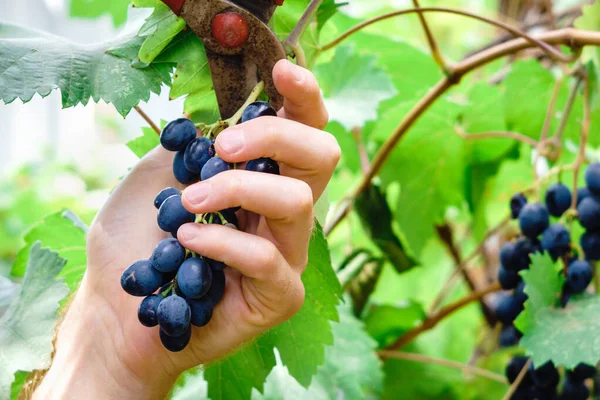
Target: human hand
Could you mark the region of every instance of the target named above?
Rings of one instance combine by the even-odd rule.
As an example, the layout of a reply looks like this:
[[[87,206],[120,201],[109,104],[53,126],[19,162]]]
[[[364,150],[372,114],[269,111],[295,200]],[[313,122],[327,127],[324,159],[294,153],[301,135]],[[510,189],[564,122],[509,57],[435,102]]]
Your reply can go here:
[[[190,367],[217,359],[272,327],[292,317],[303,304],[304,290],[300,277],[307,263],[308,246],[313,224],[313,204],[322,194],[340,157],[340,150],[334,138],[321,130],[328,120],[316,80],[309,72],[283,60],[275,66],[273,73],[276,86],[286,100],[278,118],[265,117],[230,128],[220,134],[215,145],[218,155],[228,162],[241,162],[261,157],[269,157],[279,162],[281,176],[238,170],[224,172],[206,181],[192,185],[183,192],[183,202],[188,210],[198,214],[238,206],[244,209],[238,213],[240,231],[217,225],[188,224],[179,229],[178,238],[184,247],[210,258],[225,262],[227,281],[224,298],[215,308],[211,322],[205,327],[195,328],[189,345],[181,353],[169,353],[162,345],[156,328],[145,328],[135,317],[141,298],[132,297],[123,292],[118,282],[124,269],[134,261],[148,257],[157,243],[168,236],[158,228],[152,200],[159,191],[175,184],[171,168],[173,154],[159,147],[143,158],[116,189],[92,225],[88,238],[88,270],[59,331],[53,364],[36,393],[36,398],[164,398],[179,374]]]

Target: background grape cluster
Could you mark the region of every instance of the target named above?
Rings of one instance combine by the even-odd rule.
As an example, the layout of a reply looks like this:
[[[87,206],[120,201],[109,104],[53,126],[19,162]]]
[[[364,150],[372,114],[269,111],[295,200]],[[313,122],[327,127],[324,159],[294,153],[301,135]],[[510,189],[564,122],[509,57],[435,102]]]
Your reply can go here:
[[[592,280],[594,273],[591,262],[600,260],[600,162],[588,166],[585,175],[586,186],[577,190],[575,202],[576,212],[572,211],[573,195],[567,186],[561,183],[554,183],[547,190],[544,204],[537,202],[531,202],[521,193],[513,195],[510,204],[512,218],[518,220],[522,235],[515,240],[506,242],[500,250],[500,260],[501,266],[498,272],[498,279],[502,288],[508,291],[500,296],[495,307],[496,314],[503,326],[499,339],[501,346],[506,347],[518,344],[521,334],[514,326],[514,321],[524,308],[524,304],[527,299],[524,282],[519,272],[529,268],[531,261],[530,256],[535,253],[548,253],[553,260],[564,263],[562,271],[566,278],[559,301],[562,307],[566,306],[571,296],[584,293]],[[540,366],[535,366],[530,362],[530,368],[512,398],[516,399],[557,399],[557,389],[561,376],[551,360]],[[586,399],[590,394],[584,380],[594,376],[596,372],[595,367],[580,363],[574,370],[566,372],[560,399],[568,400]],[[514,382],[518,374],[527,362],[527,358],[518,356],[512,359],[507,366],[506,375],[510,382]],[[579,246],[571,242],[570,224],[575,217],[585,230],[580,240]]]
[[[199,215],[195,215],[183,207],[180,189],[169,187],[162,190],[155,198],[154,205],[158,210],[157,223],[160,228],[173,236],[159,242],[149,259],[137,261],[126,269],[121,278],[121,286],[129,295],[144,297],[138,309],[138,320],[146,327],[160,326],[160,339],[166,349],[175,352],[183,350],[191,340],[191,326],[201,327],[207,325],[211,320],[214,308],[224,295],[226,280],[223,262],[210,259],[184,248],[177,239],[177,230],[186,223],[219,224],[238,229],[237,207]],[[170,122],[161,133],[161,145],[167,150],[176,152],[173,162],[173,173],[178,182],[184,185],[211,178],[217,174],[232,169],[237,169],[240,165],[227,163],[215,154],[214,140],[203,136],[197,137],[197,127],[188,119],[182,118]],[[245,122],[263,116],[276,116],[276,112],[265,102],[258,100],[244,109],[241,121]],[[279,164],[270,158],[260,158],[246,162],[245,169],[249,171],[279,174]]]

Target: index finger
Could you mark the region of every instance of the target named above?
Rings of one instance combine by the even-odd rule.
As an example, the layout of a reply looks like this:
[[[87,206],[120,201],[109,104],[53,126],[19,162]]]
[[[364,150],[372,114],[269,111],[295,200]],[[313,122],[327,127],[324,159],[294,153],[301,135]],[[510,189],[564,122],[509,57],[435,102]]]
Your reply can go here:
[[[293,120],[318,129],[323,129],[326,125],[328,121],[328,113],[324,104],[320,89],[317,81],[313,74],[308,70],[294,64],[287,60],[280,60],[275,66],[273,70],[273,77],[276,88],[284,98],[284,106],[278,115],[284,118]]]

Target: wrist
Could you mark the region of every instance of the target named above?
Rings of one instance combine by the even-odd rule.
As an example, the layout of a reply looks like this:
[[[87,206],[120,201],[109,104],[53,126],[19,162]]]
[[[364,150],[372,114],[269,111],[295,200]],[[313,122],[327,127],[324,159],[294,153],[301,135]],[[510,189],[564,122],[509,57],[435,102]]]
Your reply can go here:
[[[32,399],[133,399],[164,399],[177,378],[158,373],[152,376],[146,376],[131,368],[119,352],[118,340],[122,339],[122,330],[116,324],[117,318],[110,306],[104,299],[91,293],[86,287],[85,280],[72,302],[57,333],[53,360],[51,366],[34,395]]]

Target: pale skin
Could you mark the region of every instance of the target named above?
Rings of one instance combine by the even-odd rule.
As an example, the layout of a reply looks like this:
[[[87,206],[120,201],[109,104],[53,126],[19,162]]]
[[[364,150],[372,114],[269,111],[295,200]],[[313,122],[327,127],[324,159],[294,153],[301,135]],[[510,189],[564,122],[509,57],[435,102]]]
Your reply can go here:
[[[160,240],[170,236],[157,227],[153,198],[163,188],[176,185],[171,169],[173,154],[161,148],[155,149],[140,161],[114,192],[92,225],[88,237],[88,269],[58,332],[53,364],[34,395],[33,399],[163,399],[183,370],[219,359],[262,333],[292,317],[303,305],[304,293],[301,275],[307,263],[308,246],[313,224],[313,206],[326,187],[340,158],[340,149],[334,137],[322,130],[329,119],[317,83],[312,73],[287,61],[280,61],[272,71],[276,86],[286,100],[278,118],[265,117],[225,130],[219,136],[215,145],[218,155],[228,162],[241,162],[261,157],[270,157],[280,162],[281,176],[237,170],[222,173],[207,181],[195,184],[183,190],[183,203],[188,210],[198,214],[238,206],[246,210],[238,212],[241,226],[239,232],[225,226],[189,224],[179,229],[178,238],[186,248],[229,265],[226,270],[227,282],[224,298],[216,307],[213,318],[207,326],[193,329],[192,341],[181,353],[170,353],[161,345],[157,328],[146,328],[137,321],[137,310],[141,299],[127,295],[120,287],[120,276],[125,268],[136,260],[147,258]]]

